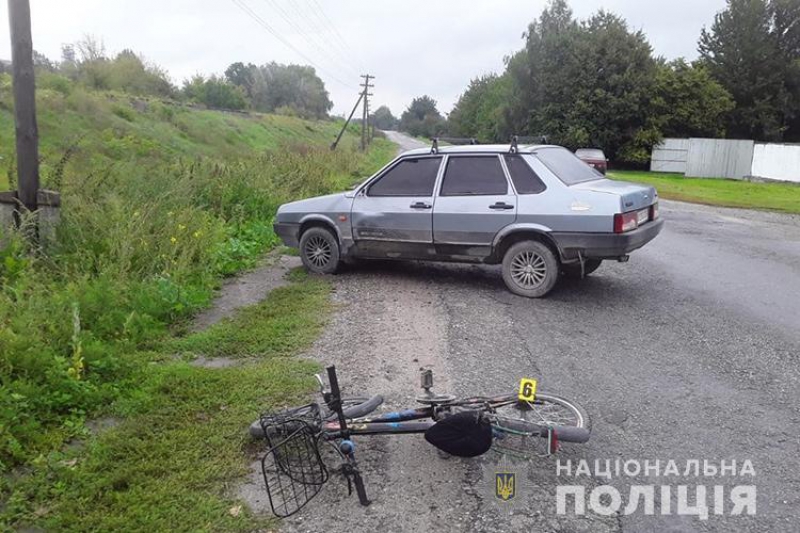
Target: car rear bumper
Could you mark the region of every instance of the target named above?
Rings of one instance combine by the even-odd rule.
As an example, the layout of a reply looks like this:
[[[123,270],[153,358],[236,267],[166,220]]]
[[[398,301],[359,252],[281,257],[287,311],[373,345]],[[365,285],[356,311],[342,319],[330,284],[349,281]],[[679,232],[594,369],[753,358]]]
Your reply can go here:
[[[299,236],[300,224],[284,223],[274,223],[273,228],[275,233],[283,242],[286,246],[295,248],[299,247]]]
[[[607,259],[618,258],[642,247],[656,237],[662,230],[664,223],[663,219],[648,223],[636,230],[621,234],[611,233],[553,233],[552,235],[561,251],[562,258],[566,260],[578,259],[579,255],[584,258]]]

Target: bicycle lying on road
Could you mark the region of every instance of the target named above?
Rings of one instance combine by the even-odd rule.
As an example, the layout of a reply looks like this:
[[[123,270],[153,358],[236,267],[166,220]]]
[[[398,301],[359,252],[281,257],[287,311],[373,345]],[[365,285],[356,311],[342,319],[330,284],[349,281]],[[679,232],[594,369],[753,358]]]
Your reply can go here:
[[[326,368],[331,391],[326,391],[321,377],[317,374],[324,405],[313,403],[263,415],[249,427],[252,437],[266,440],[268,449],[261,461],[262,470],[272,510],[276,516],[287,517],[297,512],[317,494],[329,478],[329,471],[323,460],[319,445],[328,443],[341,462],[340,472],[345,477],[350,493],[354,484],[361,505],[371,504],[355,457],[355,445],[350,437],[358,435],[387,435],[423,433],[427,441],[446,453],[461,457],[475,457],[487,452],[495,442],[511,437],[520,437],[524,443],[545,441],[545,456],[557,452],[559,442],[584,443],[590,438],[590,421],[584,409],[575,402],[557,396],[536,392],[536,380],[522,379],[518,393],[493,397],[485,396],[458,399],[450,395],[437,395],[432,392],[433,378],[431,371],[423,371],[421,382],[424,393],[416,398],[421,407],[369,416],[384,402],[381,396],[366,398],[342,398],[335,367]]]

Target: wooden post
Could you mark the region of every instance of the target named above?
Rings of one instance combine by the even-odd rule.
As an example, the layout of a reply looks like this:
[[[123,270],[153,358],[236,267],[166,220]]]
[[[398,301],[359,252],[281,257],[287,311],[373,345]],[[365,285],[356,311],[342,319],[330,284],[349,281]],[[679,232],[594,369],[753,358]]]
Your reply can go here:
[[[12,63],[17,162],[18,200],[31,212],[38,209],[37,195],[39,188],[39,174],[38,133],[35,104],[35,86],[31,29],[31,20],[29,0],[8,0],[10,31],[12,47]]]
[[[374,86],[370,84],[370,80],[375,78],[368,74],[361,77],[365,80],[363,84],[364,90],[362,94],[363,98],[362,124],[361,139],[361,147],[362,151],[366,151],[369,140],[368,137],[368,132],[369,96],[371,96],[368,90]]]
[[[337,147],[346,129],[353,117],[363,97],[363,93],[361,93],[354,107],[342,128],[336,139],[331,146],[331,150],[335,150]]]

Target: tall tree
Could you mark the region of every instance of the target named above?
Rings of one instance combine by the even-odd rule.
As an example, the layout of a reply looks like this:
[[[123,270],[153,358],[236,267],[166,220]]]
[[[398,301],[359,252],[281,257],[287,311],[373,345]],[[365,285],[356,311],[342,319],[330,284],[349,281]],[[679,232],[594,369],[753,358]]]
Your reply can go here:
[[[277,111],[309,118],[325,118],[332,107],[324,82],[318,77],[313,67],[296,65],[284,65],[273,62],[260,66],[238,62],[229,66],[225,73],[226,80],[241,89],[248,99],[252,108],[264,112],[273,112]]]
[[[514,92],[523,95],[513,100],[509,123],[520,133],[547,136],[554,142],[571,147],[594,146],[602,148],[613,158],[639,162],[648,159],[651,146],[661,138],[650,113],[656,67],[650,46],[642,31],[630,31],[625,21],[616,15],[602,11],[582,23],[575,21],[566,0],[554,0],[528,28],[525,51],[509,60],[508,72],[514,83]]]
[[[413,99],[410,105],[401,117],[400,124],[400,128],[404,131],[416,136],[426,136],[431,137],[439,135],[444,129],[446,123],[437,108],[437,102],[429,96],[425,95]]]
[[[702,64],[692,65],[681,59],[668,63],[661,63],[658,68],[653,106],[653,113],[658,117],[657,122],[659,130],[665,137],[724,137],[726,133],[724,125],[724,116],[735,108],[735,104],[730,94],[713,78]]]
[[[800,95],[798,91],[799,49],[800,3],[796,0],[728,0],[726,9],[717,15],[711,27],[702,31],[698,46],[702,61],[713,75],[733,96],[737,106],[728,115],[728,132],[730,136],[772,141],[779,141],[800,136],[800,131],[790,131],[800,110]]]
[[[397,118],[393,115],[391,111],[387,106],[383,105],[383,106],[378,107],[372,115],[370,121],[377,129],[384,130],[393,130],[397,128],[399,122]]]
[[[509,78],[507,75],[499,76],[493,74],[473,79],[467,89],[461,96],[448,117],[448,130],[451,135],[458,137],[468,137],[475,138],[482,142],[508,140],[513,132],[509,131],[506,121],[506,116],[508,101],[511,95]]]

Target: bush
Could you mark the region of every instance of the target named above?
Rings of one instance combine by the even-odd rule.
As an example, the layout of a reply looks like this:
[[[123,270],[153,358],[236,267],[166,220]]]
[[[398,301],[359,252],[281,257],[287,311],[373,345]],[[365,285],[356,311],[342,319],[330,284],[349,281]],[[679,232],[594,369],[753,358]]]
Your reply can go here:
[[[132,122],[136,119],[134,110],[128,107],[124,107],[119,105],[114,105],[111,109],[112,113],[120,118],[128,122]]]
[[[69,79],[64,76],[52,73],[45,72],[38,74],[37,81],[37,89],[51,90],[60,94],[66,97],[72,92],[72,84]]]

